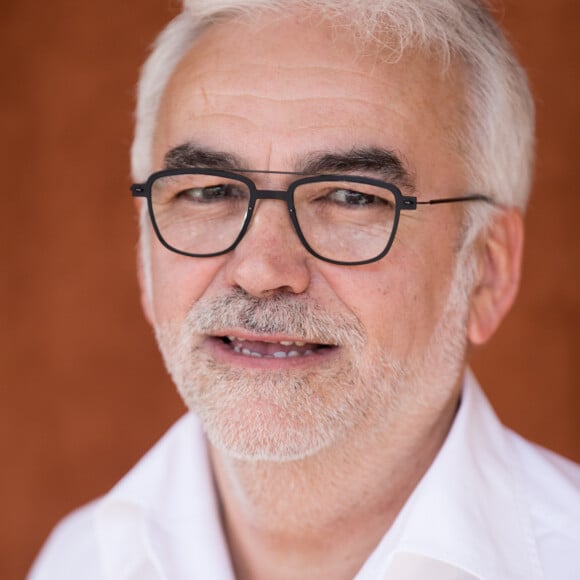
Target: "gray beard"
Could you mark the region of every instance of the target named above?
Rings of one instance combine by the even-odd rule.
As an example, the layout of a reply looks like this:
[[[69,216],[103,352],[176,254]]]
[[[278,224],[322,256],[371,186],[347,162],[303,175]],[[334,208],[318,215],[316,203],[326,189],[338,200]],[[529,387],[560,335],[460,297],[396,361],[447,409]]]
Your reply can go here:
[[[270,298],[255,298],[238,289],[215,299],[199,299],[176,329],[170,322],[156,327],[156,336],[167,367],[187,407],[197,414],[211,443],[231,456],[243,460],[289,461],[305,458],[333,445],[356,430],[388,429],[390,423],[415,412],[439,404],[437,393],[451,393],[463,369],[466,346],[467,297],[471,286],[463,260],[459,259],[446,304],[426,349],[406,360],[396,360],[386,351],[370,352],[362,322],[352,313],[329,313],[306,299],[289,294],[280,294]],[[341,355],[308,370],[277,371],[249,370],[218,363],[195,345],[196,336],[214,333],[222,328],[238,328],[262,334],[282,333],[303,337],[306,342],[338,344],[341,348]]]

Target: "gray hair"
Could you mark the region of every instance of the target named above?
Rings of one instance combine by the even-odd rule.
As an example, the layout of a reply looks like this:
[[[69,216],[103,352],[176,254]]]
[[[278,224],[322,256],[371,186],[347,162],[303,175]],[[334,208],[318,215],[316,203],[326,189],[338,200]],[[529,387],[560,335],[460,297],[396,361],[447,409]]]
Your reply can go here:
[[[183,0],[184,10],[161,32],[143,69],[138,87],[135,136],[132,149],[132,176],[139,181],[145,180],[152,169],[152,143],[158,109],[165,88],[176,66],[192,45],[201,30],[219,18],[244,18],[262,12],[286,13],[291,5],[314,11],[343,28],[345,21],[355,37],[377,45],[400,57],[408,47],[424,48],[435,52],[441,59],[443,71],[450,62],[461,63],[467,75],[467,93],[464,97],[466,128],[459,137],[472,191],[487,194],[503,205],[524,210],[530,192],[534,149],[534,107],[526,76],[516,59],[510,45],[481,0]],[[473,231],[484,225],[489,215],[483,204],[468,204],[468,223]]]

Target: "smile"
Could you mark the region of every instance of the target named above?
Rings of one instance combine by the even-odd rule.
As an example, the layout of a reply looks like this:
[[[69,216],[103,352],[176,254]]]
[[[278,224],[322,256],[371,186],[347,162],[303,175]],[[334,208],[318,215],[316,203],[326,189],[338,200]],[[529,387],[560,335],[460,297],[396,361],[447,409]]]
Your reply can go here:
[[[258,358],[277,359],[305,357],[318,354],[322,350],[326,350],[332,346],[301,341],[285,340],[274,342],[254,340],[250,340],[234,336],[225,336],[220,338],[234,353],[244,356]]]

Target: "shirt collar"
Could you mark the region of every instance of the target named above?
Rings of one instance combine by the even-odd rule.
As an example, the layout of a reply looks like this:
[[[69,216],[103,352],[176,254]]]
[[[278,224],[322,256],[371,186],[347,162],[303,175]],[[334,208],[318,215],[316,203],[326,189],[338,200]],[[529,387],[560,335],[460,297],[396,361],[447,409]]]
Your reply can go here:
[[[107,578],[118,580],[170,580],[177,578],[215,578],[233,580],[234,576],[222,529],[218,502],[215,493],[205,438],[196,417],[189,413],[177,422],[160,442],[155,445],[129,474],[116,485],[101,503],[96,512],[96,526],[100,552]]]
[[[449,434],[433,463],[406,503],[393,525],[361,571],[356,580],[371,578],[421,580],[429,578],[494,580],[498,578],[513,580],[534,580],[543,578],[520,468],[509,433],[500,423],[472,374],[468,369],[464,381],[461,404]],[[440,575],[425,574],[431,567],[440,567]],[[409,572],[402,576],[401,569]]]

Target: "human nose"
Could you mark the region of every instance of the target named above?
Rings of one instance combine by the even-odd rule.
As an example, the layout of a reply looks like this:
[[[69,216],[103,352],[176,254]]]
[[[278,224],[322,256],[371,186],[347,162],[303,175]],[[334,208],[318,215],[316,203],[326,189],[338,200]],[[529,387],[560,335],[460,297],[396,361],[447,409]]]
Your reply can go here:
[[[270,295],[277,292],[303,293],[310,284],[310,261],[308,253],[300,241],[290,219],[287,205],[280,200],[258,200],[250,223],[244,237],[230,255],[225,267],[228,282],[243,289],[248,293],[257,297]]]

